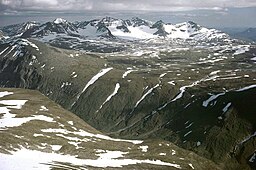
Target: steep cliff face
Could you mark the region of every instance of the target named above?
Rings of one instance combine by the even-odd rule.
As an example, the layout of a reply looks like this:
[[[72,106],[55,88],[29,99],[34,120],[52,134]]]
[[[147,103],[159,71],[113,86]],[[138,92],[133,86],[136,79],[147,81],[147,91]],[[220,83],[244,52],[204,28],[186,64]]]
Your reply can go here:
[[[256,75],[254,67],[255,63],[251,59],[253,55],[253,49],[246,53],[233,55],[233,51],[215,52],[221,54],[222,59],[208,57],[215,51],[201,50],[182,50],[160,53],[158,58],[147,55],[134,55],[86,53],[56,48],[33,40],[20,39],[0,45],[0,81],[2,87],[18,87],[38,90],[65,108],[71,111],[97,129],[112,136],[133,139],[148,139],[161,138],[172,142],[187,149],[192,150],[201,155],[227,167],[248,168],[256,165],[250,161],[254,154],[255,138],[254,134],[256,121],[254,116],[256,108],[254,103],[256,94],[255,83]],[[241,142],[250,137],[246,142]]]

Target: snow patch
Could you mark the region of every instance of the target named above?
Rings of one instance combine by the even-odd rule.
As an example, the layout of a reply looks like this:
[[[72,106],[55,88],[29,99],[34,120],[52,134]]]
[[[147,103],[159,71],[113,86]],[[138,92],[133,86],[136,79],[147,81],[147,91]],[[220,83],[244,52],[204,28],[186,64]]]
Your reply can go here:
[[[216,95],[210,95],[212,96],[205,101],[204,100],[202,105],[205,107],[207,107],[209,104],[211,102],[218,98],[220,96],[221,96],[225,95],[224,91],[223,93],[220,93]]]
[[[169,82],[168,83],[168,84],[175,85],[177,85],[173,82],[175,81],[171,81]]]
[[[123,79],[129,74],[134,71],[136,70],[129,70],[125,72],[122,76]]]
[[[22,39],[22,41],[28,44],[32,47],[36,49],[38,52],[39,50],[39,49],[37,45],[31,42],[26,39]]]
[[[197,141],[196,145],[199,146],[201,145],[201,142],[199,141]]]
[[[185,127],[186,129],[190,127],[195,123],[193,122],[191,123],[187,126]]]
[[[71,76],[73,77],[71,78],[76,78],[78,75],[77,76],[76,72],[72,72]]]
[[[209,74],[210,76],[215,75],[221,71],[219,70],[215,71],[214,71]]]
[[[237,55],[242,54],[248,51],[249,51],[249,47],[251,46],[248,45],[239,45],[235,47],[234,48],[235,51],[233,55]]]
[[[98,159],[102,160],[103,159],[107,160],[108,159],[114,159],[122,157],[124,157],[123,155],[128,153],[129,152],[114,151],[104,150],[106,151],[102,150],[97,150],[95,151],[99,154],[95,154],[100,157]]]
[[[187,164],[193,169],[195,169],[193,165],[191,163]]]
[[[1,55],[10,47],[6,47],[3,51],[0,52],[0,56]]]
[[[41,134],[33,134],[34,138],[35,137],[43,136],[42,137],[45,135]]]
[[[152,93],[152,91],[158,87],[159,87],[159,84],[156,85],[150,89],[139,99],[135,105],[135,107],[133,108],[135,108],[143,101],[145,97],[151,93]]]
[[[60,150],[62,146],[60,145],[50,145],[52,148],[52,150],[56,151]]]
[[[80,129],[79,131],[72,132],[65,129],[54,129],[50,128],[48,129],[43,129],[40,131],[47,133],[56,133],[67,134],[71,134],[78,135],[84,137],[98,138],[100,139],[113,141],[122,142],[126,142],[136,144],[140,144],[144,141],[136,140],[129,140],[119,139],[111,138],[111,137],[100,134],[95,134],[88,132],[85,131]]]
[[[98,110],[99,111],[107,102],[111,100],[111,98],[115,96],[117,93],[120,87],[120,85],[118,82],[115,87],[114,92],[109,96],[108,97],[103,103]]]
[[[147,152],[148,150],[148,146],[144,145],[146,146],[139,146],[139,147],[142,151],[143,152]]]
[[[45,64],[44,64],[40,67],[43,68],[47,65]]]
[[[39,110],[42,111],[49,111],[49,109],[44,106],[41,106]]]
[[[62,88],[66,86],[71,86],[73,84],[70,82],[63,82],[61,86],[61,88]]]
[[[196,85],[201,81],[197,81],[191,84],[192,85],[183,86],[180,88],[180,92],[175,98],[170,101],[173,102],[181,98],[183,95],[186,89],[186,88],[195,86]]]
[[[252,138],[256,136],[256,130],[252,135],[248,136],[241,142],[240,143],[241,145],[246,142],[250,140]]]
[[[3,91],[5,92],[0,92],[0,98],[4,97],[5,96],[12,95],[13,93],[14,92]]]
[[[163,78],[167,73],[164,73],[160,75],[159,78]]]
[[[83,93],[85,92],[87,88],[93,84],[101,77],[114,68],[111,67],[109,68],[108,68],[100,70],[100,72],[91,78],[91,79],[86,85],[82,91],[77,95],[76,99],[72,104],[71,106],[72,108],[79,99],[82,94]]]
[[[178,95],[177,94],[175,98],[170,101],[166,103],[162,106],[159,108],[157,109],[160,110],[161,110],[166,107],[169,103],[173,102],[181,98],[182,98],[183,95],[186,89],[186,88],[195,86],[196,85],[202,81],[203,80],[198,80],[200,81],[196,81],[189,85],[184,86],[180,87],[180,93]]]
[[[6,108],[17,109],[21,109],[22,107],[28,100],[2,100],[1,99],[0,104],[7,105]]]
[[[187,136],[191,133],[193,132],[191,131],[187,132],[184,136],[185,138]]]
[[[235,91],[239,92],[251,89],[251,88],[255,88],[256,86],[256,84],[254,85],[247,86],[237,90]]]
[[[17,46],[18,45],[13,45],[11,48],[4,56],[5,57],[11,53]],[[8,49],[9,49],[9,48],[8,47]]]
[[[67,123],[73,126],[74,125],[73,121],[67,121]]]
[[[256,160],[256,154],[255,152],[249,160],[249,162],[254,163]]]
[[[11,114],[7,108],[5,107],[0,107],[0,113],[5,113],[5,114],[0,120],[0,129],[6,129],[10,127],[17,127],[23,124],[33,120],[39,120],[49,122],[55,122],[52,118],[42,115],[33,115],[30,117],[17,118],[16,119],[15,114]],[[6,109],[3,109],[4,108]]]
[[[225,113],[226,111],[227,113],[227,111],[231,105],[231,102],[229,103],[224,107],[222,111]]]
[[[128,152],[114,151],[105,151],[105,153],[96,154],[100,157],[97,159],[80,159],[75,156],[58,154],[56,153],[48,153],[34,150],[30,150],[23,148],[21,150],[15,151],[11,151],[11,155],[0,153],[1,159],[1,168],[4,169],[20,170],[21,168],[24,169],[49,169],[53,166],[63,163],[64,164],[68,164],[76,166],[88,166],[104,168],[109,167],[122,167],[127,165],[144,164],[151,164],[156,165],[169,166],[181,169],[181,165],[170,163],[164,162],[160,160],[148,160],[126,159],[120,159]]]
[[[60,18],[56,18],[53,22],[56,24],[64,23],[68,22],[64,19]]]

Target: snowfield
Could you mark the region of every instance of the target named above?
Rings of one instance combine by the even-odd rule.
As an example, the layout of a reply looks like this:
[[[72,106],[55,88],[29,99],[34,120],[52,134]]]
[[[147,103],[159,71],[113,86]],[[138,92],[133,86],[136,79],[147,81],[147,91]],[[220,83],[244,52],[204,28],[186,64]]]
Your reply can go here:
[[[0,153],[1,161],[1,168],[6,169],[18,170],[27,169],[49,169],[53,166],[58,167],[58,163],[56,166],[54,162],[64,163],[68,163],[72,165],[85,167],[88,166],[104,168],[110,167],[114,168],[121,167],[129,165],[144,164],[149,164],[167,166],[173,167],[181,169],[181,166],[177,164],[164,162],[160,160],[148,160],[128,159],[122,158],[124,154],[128,154],[120,151],[104,151],[100,153],[96,150],[96,155],[100,158],[96,159],[80,159],[75,156],[68,155],[64,155],[53,153],[49,153],[32,150],[27,149],[23,148],[15,152],[11,152],[11,155],[4,154]],[[59,166],[60,168],[63,166]]]

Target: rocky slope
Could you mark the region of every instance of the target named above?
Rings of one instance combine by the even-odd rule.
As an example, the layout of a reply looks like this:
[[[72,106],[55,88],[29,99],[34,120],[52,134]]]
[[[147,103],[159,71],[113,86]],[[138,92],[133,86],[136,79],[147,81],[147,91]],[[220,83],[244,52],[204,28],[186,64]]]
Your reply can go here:
[[[16,39],[3,40],[0,47],[0,84],[4,87],[19,87],[33,89],[37,89],[65,108],[71,111],[97,129],[114,137],[133,139],[163,139],[174,143],[183,148],[191,150],[204,157],[213,160],[222,168],[236,169],[250,169],[255,167],[255,128],[256,120],[254,115],[256,110],[254,102],[256,94],[255,51],[255,46],[244,44],[234,40],[227,41],[205,42],[193,44],[175,39],[166,41],[151,39],[140,42],[125,43],[118,41],[119,46],[126,47],[118,52],[110,53],[105,53],[109,48],[103,43],[97,49],[103,53],[93,53],[81,51],[60,49],[32,39]],[[161,27],[161,22],[154,26]],[[96,41],[90,41],[91,45]]]

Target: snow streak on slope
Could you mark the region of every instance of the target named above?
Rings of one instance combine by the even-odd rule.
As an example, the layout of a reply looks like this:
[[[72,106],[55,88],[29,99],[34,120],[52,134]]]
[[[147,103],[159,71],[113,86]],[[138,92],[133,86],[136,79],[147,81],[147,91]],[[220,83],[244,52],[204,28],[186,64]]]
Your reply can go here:
[[[210,102],[214,101],[216,99],[220,96],[226,95],[225,94],[225,92],[221,93],[220,93],[216,95],[211,95],[211,97],[207,99],[207,100],[203,102],[203,106],[206,107],[208,106]]]
[[[219,97],[224,95],[227,93],[225,92],[217,94],[216,95],[210,94],[211,95],[208,99],[204,101],[202,105],[205,107],[207,107],[209,104],[210,103],[215,100]],[[243,88],[236,90],[234,91],[239,92],[240,92],[254,88],[256,88],[256,85],[249,85],[251,86],[247,86]],[[222,110],[225,112],[228,107],[232,104],[230,103],[226,106],[227,108],[223,108],[226,110]]]
[[[226,94],[226,92],[222,92],[224,93],[215,94],[217,95],[209,94],[211,95],[207,100],[203,102],[203,106],[206,107],[210,104],[208,103],[210,103],[215,100],[220,96],[222,96]],[[234,91],[239,92],[251,89],[256,87],[256,85],[249,85],[251,86],[247,86],[243,88],[236,90]],[[230,102],[226,107],[227,107],[225,110],[228,109],[228,108],[231,104]],[[224,110],[222,111],[226,112]]]
[[[3,51],[0,52],[0,56],[1,55],[10,47],[6,47]]]
[[[251,89],[252,88],[256,88],[256,84],[248,86],[247,86],[243,88],[237,90],[235,91],[239,92]]]
[[[118,82],[115,87],[114,92],[109,96],[108,97],[103,103],[97,111],[98,112],[107,102],[111,100],[112,97],[116,95],[120,87],[120,85]]]
[[[135,108],[143,101],[145,97],[151,93],[152,93],[152,91],[158,87],[159,87],[159,84],[156,85],[147,91],[137,102],[134,107]]]
[[[39,50],[38,46],[31,42],[26,39],[20,39],[23,41],[19,42],[24,45],[29,45],[34,48],[38,51],[39,51]]]
[[[124,78],[129,74],[134,71],[136,70],[129,70],[125,72],[122,76],[122,78]]]
[[[164,108],[170,103],[175,101],[181,98],[182,98],[183,95],[186,90],[186,88],[192,87],[196,85],[202,81],[203,80],[200,80],[195,82],[190,85],[188,85],[180,87],[180,93],[178,95],[177,94],[175,98],[170,101],[166,103],[162,106],[159,108],[158,109],[158,110],[162,110]]]
[[[226,112],[227,112],[232,103],[230,101],[223,109],[222,111],[225,113]]]
[[[9,51],[4,55],[4,57],[8,56],[17,46],[18,45],[13,45]],[[9,49],[9,48],[8,47],[8,49]]]
[[[82,91],[77,95],[76,100],[72,103],[71,107],[73,107],[77,101],[78,101],[81,95],[85,92],[87,88],[93,84],[101,77],[114,68],[111,68],[113,67],[109,68],[108,68],[100,70],[100,72],[91,78],[91,79],[86,85]]]

